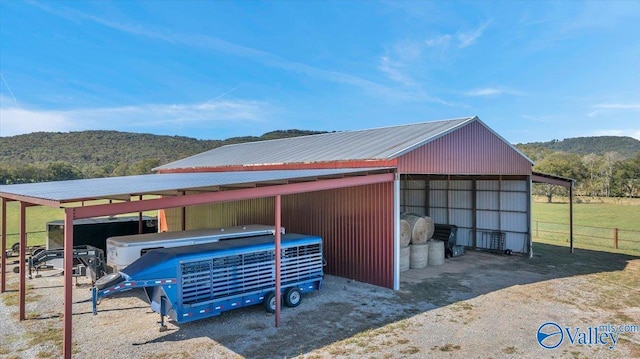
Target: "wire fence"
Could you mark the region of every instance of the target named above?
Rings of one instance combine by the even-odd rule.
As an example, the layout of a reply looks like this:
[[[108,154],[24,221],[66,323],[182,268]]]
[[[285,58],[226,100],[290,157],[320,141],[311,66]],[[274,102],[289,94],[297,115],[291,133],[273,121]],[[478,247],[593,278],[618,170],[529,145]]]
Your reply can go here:
[[[573,232],[574,246],[587,249],[601,249],[640,252],[640,231],[612,228],[578,225],[573,224]],[[565,244],[569,244],[570,234],[570,229],[569,224],[551,222],[533,221],[533,237],[540,240]]]

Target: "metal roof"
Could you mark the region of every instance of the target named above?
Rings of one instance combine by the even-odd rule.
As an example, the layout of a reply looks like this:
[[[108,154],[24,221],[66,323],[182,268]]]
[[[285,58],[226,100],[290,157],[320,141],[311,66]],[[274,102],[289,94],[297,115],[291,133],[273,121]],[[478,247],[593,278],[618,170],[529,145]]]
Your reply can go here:
[[[567,187],[572,187],[576,180],[568,177],[559,176],[557,175],[540,172],[532,171],[532,182],[537,183],[543,183],[562,186]]]
[[[155,170],[165,170],[195,168],[233,166],[247,166],[326,162],[357,160],[386,160],[393,159],[416,148],[436,139],[479,118],[475,117],[462,118],[371,129],[329,133],[291,138],[227,145],[155,168]]]
[[[328,169],[294,170],[250,171],[226,172],[182,173],[156,174],[119,177],[98,178],[66,181],[7,185],[0,185],[0,197],[22,200],[33,203],[26,199],[37,199],[54,202],[65,203],[93,199],[107,199],[112,198],[129,200],[131,196],[150,194],[174,194],[181,191],[194,190],[217,191],[220,187],[249,186],[260,184],[278,184],[290,181],[311,181],[321,178],[333,178],[391,170],[383,168],[360,168],[358,169]]]

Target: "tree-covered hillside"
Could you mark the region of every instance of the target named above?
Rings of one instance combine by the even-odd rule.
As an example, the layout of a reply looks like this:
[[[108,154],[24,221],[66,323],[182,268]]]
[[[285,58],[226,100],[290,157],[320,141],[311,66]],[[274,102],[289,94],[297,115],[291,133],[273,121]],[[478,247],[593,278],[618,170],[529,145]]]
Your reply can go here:
[[[90,164],[99,166],[106,165],[116,165],[121,162],[133,163],[144,159],[153,158],[163,162],[187,156],[220,146],[223,141],[204,141],[186,137],[172,136],[162,136],[112,131],[83,131],[81,132],[57,133],[41,132],[0,138],[0,163],[20,163],[31,164],[62,161],[72,163],[79,166]]]
[[[110,131],[89,131],[62,133],[53,133],[41,132],[9,137],[0,137],[0,184],[101,177],[149,173],[152,168],[224,145],[238,143],[317,134],[322,132],[298,130],[284,130],[266,133],[259,137],[251,136],[231,138],[224,140],[199,140],[192,138],[176,136],[166,136]]]
[[[562,141],[539,142],[516,145],[519,149],[535,162],[534,171],[558,175],[574,179],[576,194],[581,195],[609,197],[637,197],[640,193],[640,141],[630,137],[602,136],[598,137],[586,137],[566,139]],[[555,186],[539,184],[534,186],[534,193],[545,196],[550,202],[553,196],[559,194],[564,195],[566,190]]]
[[[572,153],[582,155],[594,154],[597,155],[603,155],[609,152],[617,152],[622,158],[630,158],[640,151],[640,141],[631,137],[613,136],[597,136],[593,137],[584,137],[570,138],[562,140],[554,140],[547,142],[535,142],[516,145],[521,149],[523,149],[528,152],[538,152],[546,150]]]

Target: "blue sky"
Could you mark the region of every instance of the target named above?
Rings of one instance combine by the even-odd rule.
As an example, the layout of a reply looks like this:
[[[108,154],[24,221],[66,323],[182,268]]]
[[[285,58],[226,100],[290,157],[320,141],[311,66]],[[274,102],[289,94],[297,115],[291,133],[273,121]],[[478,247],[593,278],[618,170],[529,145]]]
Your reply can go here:
[[[476,115],[512,144],[583,136],[622,135],[640,138],[640,1],[560,2],[336,1],[241,1],[189,1],[42,2],[1,0],[0,7],[0,137],[39,131],[73,131],[99,129],[186,136],[204,139],[222,139],[235,136],[256,135],[277,129],[352,130]]]

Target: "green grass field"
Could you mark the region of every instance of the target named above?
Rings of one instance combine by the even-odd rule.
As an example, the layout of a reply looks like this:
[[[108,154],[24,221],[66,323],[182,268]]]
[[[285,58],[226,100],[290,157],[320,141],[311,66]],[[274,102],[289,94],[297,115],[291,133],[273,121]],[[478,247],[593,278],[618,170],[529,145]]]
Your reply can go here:
[[[640,200],[633,201],[629,200],[622,201],[610,200],[608,201],[576,201],[582,203],[574,203],[574,246],[579,248],[610,251],[637,255],[640,251]],[[544,243],[569,246],[569,241],[569,204],[565,202],[552,203],[540,202],[534,202],[532,216],[534,241]],[[618,228],[618,251],[614,247],[614,228]]]
[[[627,230],[640,231],[640,205],[633,205],[610,203],[586,203],[574,203],[574,224],[588,226],[612,228],[618,228]],[[533,220],[537,221],[563,223],[569,223],[569,203],[555,203],[533,202]]]
[[[53,220],[59,220],[64,219],[64,211],[61,209],[40,206],[30,207],[26,209],[27,217],[26,227],[27,233],[27,246],[44,245],[46,238],[46,223]],[[13,243],[19,242],[20,217],[19,216],[20,208],[18,202],[9,202],[7,205],[7,247],[10,248]]]

